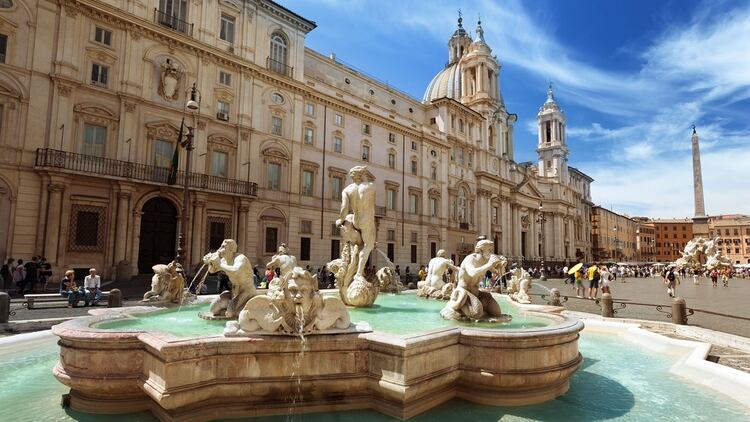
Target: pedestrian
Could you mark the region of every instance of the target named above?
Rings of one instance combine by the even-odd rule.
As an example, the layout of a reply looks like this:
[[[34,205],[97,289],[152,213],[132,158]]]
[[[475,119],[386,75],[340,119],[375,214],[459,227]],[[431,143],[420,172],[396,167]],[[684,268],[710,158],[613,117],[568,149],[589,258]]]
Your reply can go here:
[[[67,308],[71,308],[76,307],[80,299],[85,297],[85,292],[82,288],[78,286],[74,279],[75,274],[73,270],[67,270],[63,278],[60,283],[60,295],[68,300]]]
[[[260,279],[259,272],[257,266],[254,266],[253,269],[253,282],[255,287],[258,288],[260,283]]]
[[[564,276],[563,281],[566,285],[569,278],[569,275],[567,274],[568,270],[568,266],[566,265],[562,268],[563,278]]]
[[[729,271],[727,268],[726,270],[725,270],[721,272],[721,276],[723,284],[724,287],[728,287]]]
[[[611,294],[610,287],[610,283],[613,278],[612,272],[609,271],[605,265],[600,271],[600,276],[601,288],[602,294],[607,293]]]
[[[600,277],[601,277],[597,265],[592,265],[587,271],[587,276],[589,283],[588,298],[593,300],[597,297],[598,293]]]
[[[424,265],[421,265],[418,272],[419,281],[422,281],[426,279],[426,270]]]
[[[25,286],[26,272],[26,268],[22,259],[18,259],[17,264],[13,272],[13,282],[16,286],[17,291],[22,295]]]
[[[674,267],[669,267],[667,271],[665,279],[665,283],[667,287],[667,292],[670,298],[674,298],[676,293],[675,291],[676,285],[680,282],[677,276],[677,272]]]
[[[584,274],[583,269],[579,269],[579,270],[575,272],[574,276],[575,282],[575,286],[576,294],[577,298],[583,298],[584,287],[583,286],[583,280]]]
[[[13,282],[12,266],[14,261],[13,258],[9,258],[7,262],[0,269],[0,290],[4,291],[8,291],[11,287]]]
[[[709,273],[712,283],[713,287],[717,287],[718,277],[718,273],[716,269],[714,269]]]
[[[699,285],[698,272],[696,269],[693,269],[692,272],[692,276],[694,285]]]
[[[25,270],[25,278],[23,284],[21,288],[20,294],[24,294],[24,290],[28,285],[28,292],[33,293],[34,291],[34,286],[37,281],[39,270],[38,264],[37,263],[38,257],[34,256],[32,259],[24,264]]]
[[[101,298],[101,280],[95,268],[91,268],[89,271],[89,275],[85,277],[84,281],[85,297],[85,302],[84,306],[95,306]]]

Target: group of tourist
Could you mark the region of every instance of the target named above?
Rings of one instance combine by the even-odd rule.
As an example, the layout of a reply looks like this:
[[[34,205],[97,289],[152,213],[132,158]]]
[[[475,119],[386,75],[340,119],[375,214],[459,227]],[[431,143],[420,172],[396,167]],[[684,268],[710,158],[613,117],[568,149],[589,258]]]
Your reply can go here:
[[[84,278],[83,285],[79,286],[75,279],[75,272],[72,270],[67,270],[60,284],[60,292],[61,296],[67,298],[69,308],[77,307],[78,303],[82,300],[84,301],[84,306],[95,306],[101,298],[101,280],[95,268],[91,268],[88,275]]]
[[[46,258],[41,256],[33,256],[31,260],[25,261],[22,259],[8,258],[0,269],[0,291],[11,292],[15,292],[20,295],[36,291],[41,286],[45,286],[47,282],[52,275],[52,268],[51,264],[47,262]]]
[[[563,282],[570,284],[571,288],[576,292],[576,297],[594,300],[598,297],[600,288],[602,293],[611,293],[611,283],[617,278],[617,271],[613,268],[601,263],[587,265],[581,264],[573,266],[569,271],[567,266],[563,266],[563,272],[567,275]]]

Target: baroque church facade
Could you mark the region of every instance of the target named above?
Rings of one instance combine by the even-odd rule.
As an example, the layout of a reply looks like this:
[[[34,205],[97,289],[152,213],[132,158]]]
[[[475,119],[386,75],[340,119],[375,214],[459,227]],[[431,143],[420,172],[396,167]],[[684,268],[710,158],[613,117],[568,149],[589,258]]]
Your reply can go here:
[[[174,258],[185,179],[190,187],[186,236],[187,262],[193,267],[225,238],[234,238],[253,264],[262,266],[284,242],[302,264],[317,268],[337,256],[342,245],[334,223],[339,215],[341,189],[350,182],[346,172],[354,165],[367,165],[377,188],[378,253],[372,254],[373,265],[384,265],[384,256],[414,271],[443,248],[457,260],[470,253],[479,235],[495,240],[496,252],[528,264],[544,260],[559,263],[590,259],[591,177],[569,166],[564,115],[550,89],[538,115],[538,163],[517,163],[514,158],[514,126],[518,117],[507,110],[500,89],[501,64],[485,41],[480,21],[472,38],[460,21],[448,44],[448,64],[432,79],[420,101],[336,60],[305,47],[305,37],[316,24],[270,0],[7,0],[0,2],[0,144],[5,153],[0,156],[0,257],[28,258],[42,254],[56,269],[97,267],[107,277],[128,278]],[[169,173],[183,119],[194,135],[190,175]],[[198,109],[185,108],[193,86]],[[180,169],[185,169],[186,150],[178,147]]]

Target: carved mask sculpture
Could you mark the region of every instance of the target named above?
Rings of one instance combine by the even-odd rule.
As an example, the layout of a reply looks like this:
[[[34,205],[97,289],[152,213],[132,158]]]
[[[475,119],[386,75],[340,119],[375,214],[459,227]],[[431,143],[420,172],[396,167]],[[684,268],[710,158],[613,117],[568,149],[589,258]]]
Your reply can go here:
[[[169,101],[178,99],[179,93],[177,89],[182,73],[178,66],[172,63],[170,59],[167,59],[161,66],[161,75],[159,89],[159,93],[164,99]]]

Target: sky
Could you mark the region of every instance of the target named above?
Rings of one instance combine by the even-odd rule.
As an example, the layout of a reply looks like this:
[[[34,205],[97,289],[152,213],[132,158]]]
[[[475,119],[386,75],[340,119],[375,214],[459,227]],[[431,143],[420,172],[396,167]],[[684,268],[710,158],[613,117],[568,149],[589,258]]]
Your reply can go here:
[[[307,37],[306,46],[324,54],[336,53],[337,58],[374,76],[420,100],[431,79],[447,64],[447,41],[455,29],[458,10],[462,10],[464,27],[473,35],[480,14],[486,41],[501,62],[500,86],[508,112],[519,115],[515,130],[515,158],[518,162],[536,160],[536,115],[545,98],[548,84],[552,81],[556,99],[566,114],[570,164],[593,177],[592,194],[594,203],[626,215],[659,218],[680,218],[694,215],[691,143],[692,124],[696,126],[700,141],[706,211],[710,215],[750,212],[750,2],[713,0],[639,0],[617,1],[583,0],[476,0],[472,1],[416,0],[279,0],[284,6],[319,24]]]

